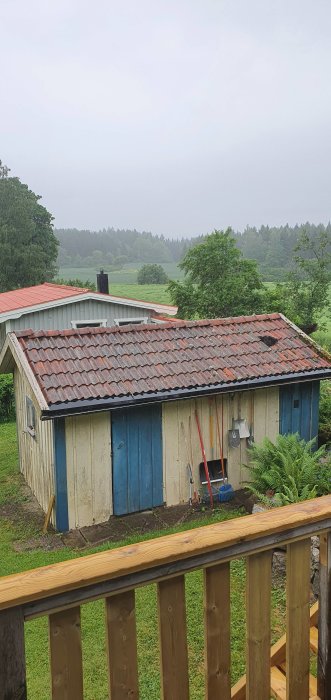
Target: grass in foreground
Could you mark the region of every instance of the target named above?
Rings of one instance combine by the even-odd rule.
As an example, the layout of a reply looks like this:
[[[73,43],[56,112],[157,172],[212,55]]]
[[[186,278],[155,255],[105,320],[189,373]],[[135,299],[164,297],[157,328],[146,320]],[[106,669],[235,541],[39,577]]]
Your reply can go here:
[[[83,553],[65,548],[55,551],[40,551],[18,552],[13,549],[13,541],[23,541],[38,534],[23,518],[11,523],[3,514],[0,518],[0,574],[5,575],[80,556],[97,551],[101,551],[187,529],[185,525],[165,531],[150,533],[144,537],[131,537],[122,542],[106,544]],[[136,595],[138,652],[140,667],[140,695],[143,700],[157,700],[161,697],[159,680],[160,668],[158,645],[156,596],[155,584],[137,590]],[[99,601],[82,606],[82,622],[85,700],[106,700],[108,696],[104,611],[103,601]],[[200,700],[204,697],[203,682],[203,605],[202,572],[198,571],[186,575],[186,600],[191,696],[192,700]],[[47,618],[40,618],[26,624],[26,645],[28,680],[28,695],[31,700],[50,700],[50,684]],[[17,471],[16,431],[15,423],[0,425],[0,513],[10,513],[15,506],[19,509],[23,499],[21,478]],[[245,566],[243,561],[236,561],[231,566],[232,661],[232,681],[236,681],[244,671],[245,643]],[[284,632],[285,595],[282,589],[272,591],[272,633],[274,642]],[[205,525],[242,515],[240,511],[227,512],[219,510],[210,515]],[[201,520],[190,524],[189,528],[201,526]]]

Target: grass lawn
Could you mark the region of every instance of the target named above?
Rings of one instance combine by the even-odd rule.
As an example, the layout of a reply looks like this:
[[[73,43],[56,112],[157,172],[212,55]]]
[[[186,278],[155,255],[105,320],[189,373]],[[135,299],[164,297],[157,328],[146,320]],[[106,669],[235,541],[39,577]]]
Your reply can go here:
[[[166,531],[150,533],[144,537],[133,537],[120,543],[106,544],[83,553],[65,548],[54,551],[35,550],[31,551],[14,551],[13,542],[23,542],[29,538],[40,536],[23,516],[11,519],[10,513],[21,513],[23,500],[22,481],[17,469],[16,431],[14,423],[0,425],[0,574],[4,575],[80,556],[95,551],[102,551],[141,540],[187,529],[185,525]],[[140,666],[140,697],[144,700],[156,700],[160,699],[158,637],[157,626],[156,590],[153,584],[136,591],[138,651]],[[104,607],[102,600],[82,606],[82,624],[84,667],[85,700],[106,700],[108,696],[105,645]],[[203,616],[202,571],[186,575],[186,596],[191,695],[192,700],[204,699],[203,680]],[[26,624],[26,645],[28,680],[28,697],[32,700],[50,700],[50,688],[47,618],[40,618]],[[245,566],[243,561],[237,561],[231,565],[232,623],[232,681],[236,681],[244,671],[245,637]],[[285,594],[282,588],[272,591],[272,633],[274,642],[284,632]],[[239,511],[228,512],[217,510],[206,519],[206,525],[241,515]],[[201,526],[202,521],[198,521],[189,527]]]

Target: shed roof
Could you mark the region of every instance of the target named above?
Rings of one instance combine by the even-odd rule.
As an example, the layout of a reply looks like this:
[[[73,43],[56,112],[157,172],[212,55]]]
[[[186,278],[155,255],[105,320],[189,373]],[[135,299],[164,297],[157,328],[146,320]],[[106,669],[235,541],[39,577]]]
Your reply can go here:
[[[105,294],[94,292],[89,289],[51,283],[44,283],[42,284],[0,293],[0,322],[14,316],[51,306],[55,306],[61,303],[66,303],[74,301],[80,301],[82,296],[88,299],[92,299],[115,303],[141,307],[150,309],[154,311],[166,314],[173,315],[177,314],[177,307],[156,302]]]
[[[58,331],[22,331],[15,334],[9,333],[9,343],[14,341],[37,381],[51,415],[88,410],[97,410],[150,400],[164,400],[215,391],[237,389],[312,378],[331,376],[331,357],[281,314],[271,314],[213,320],[170,322],[162,326],[151,324],[138,326],[132,325],[116,328],[92,328]]]

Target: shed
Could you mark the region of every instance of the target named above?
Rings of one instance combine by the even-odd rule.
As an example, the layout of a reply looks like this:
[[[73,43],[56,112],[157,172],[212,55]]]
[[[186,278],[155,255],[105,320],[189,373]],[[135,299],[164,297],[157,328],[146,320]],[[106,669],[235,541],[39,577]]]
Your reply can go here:
[[[250,440],[260,441],[266,436],[275,439],[278,433],[297,432],[307,440],[317,436],[318,427],[319,381],[331,376],[331,357],[281,314],[170,323],[161,326],[152,325],[74,329],[58,331],[26,331],[9,333],[0,358],[0,372],[13,371],[17,412],[17,427],[21,471],[45,511],[53,493],[57,499],[53,522],[60,531],[106,521],[111,514],[120,515],[165,504],[169,506],[189,501],[188,451],[191,457],[195,482],[202,489],[200,464],[202,460],[196,421],[198,415],[210,469],[215,469],[216,486],[220,452],[218,436],[220,430],[227,475],[234,487],[239,488],[245,475],[244,466],[248,459],[247,448]],[[239,428],[241,437],[233,441],[230,436]]]
[[[177,312],[177,307],[160,303],[117,296],[108,293],[94,292],[89,289],[50,283],[46,283],[29,287],[0,293],[0,351],[4,343],[6,334],[11,331],[26,329],[38,330],[42,329],[47,330],[89,327],[121,326],[130,323],[139,324],[151,321],[163,324],[165,316],[174,316]],[[108,289],[108,276],[102,272],[98,277],[98,283],[100,278],[106,282],[101,289]]]

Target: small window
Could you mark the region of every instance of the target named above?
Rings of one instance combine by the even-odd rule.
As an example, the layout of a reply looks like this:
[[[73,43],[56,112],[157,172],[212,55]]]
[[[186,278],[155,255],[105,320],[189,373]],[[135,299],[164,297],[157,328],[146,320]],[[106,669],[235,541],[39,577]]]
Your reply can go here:
[[[86,328],[105,327],[107,326],[107,319],[103,319],[101,320],[89,320],[71,321],[71,324],[74,329]]]
[[[294,399],[293,403],[293,407],[295,408],[299,408],[300,404],[299,399]]]
[[[34,437],[35,437],[36,433],[36,414],[34,405],[32,401],[29,397],[26,397],[26,429],[29,434]]]
[[[122,326],[130,324],[139,325],[141,324],[148,323],[148,317],[143,317],[145,318],[134,318],[118,319],[114,319],[114,323],[118,326]]]

